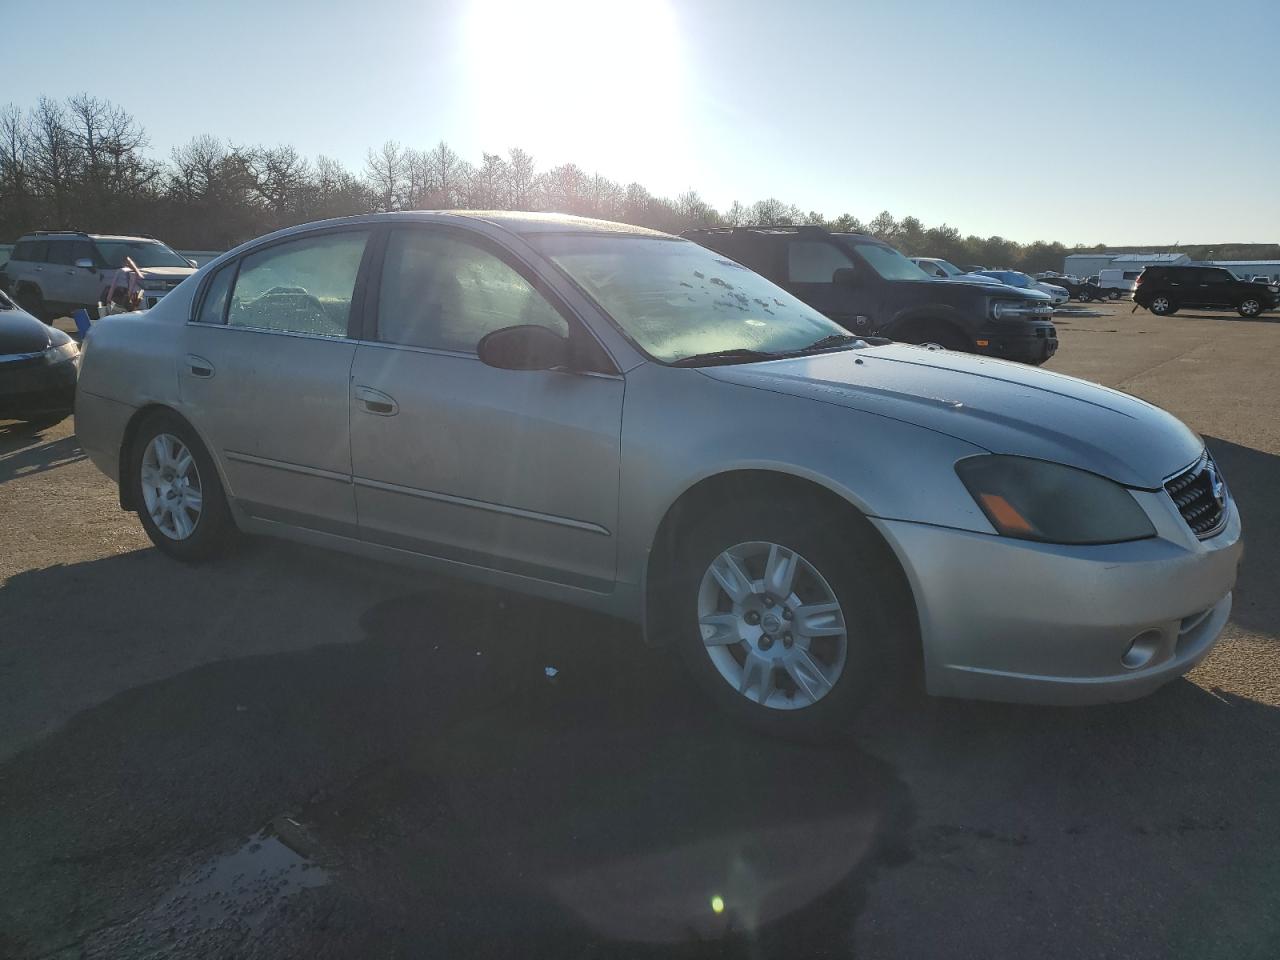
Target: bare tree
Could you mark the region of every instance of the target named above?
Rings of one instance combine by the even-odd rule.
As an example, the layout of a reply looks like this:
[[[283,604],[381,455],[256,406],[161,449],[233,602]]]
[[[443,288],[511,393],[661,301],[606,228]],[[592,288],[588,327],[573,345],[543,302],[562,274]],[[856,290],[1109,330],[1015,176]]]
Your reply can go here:
[[[514,148],[509,151],[506,165],[508,202],[514,210],[529,210],[533,208],[536,173],[534,158],[521,148]]]
[[[35,199],[33,185],[31,181],[30,143],[27,118],[15,104],[7,104],[0,112],[0,235],[17,235],[31,220]]]
[[[68,126],[66,109],[56,101],[42,96],[33,111],[28,124],[32,180],[48,202],[48,209],[54,220],[53,226],[64,227],[70,225],[71,199],[71,188],[74,182],[74,173],[80,161],[80,153],[72,133]]]
[[[389,139],[377,151],[370,149],[367,154],[366,165],[366,174],[370,182],[373,194],[378,198],[379,210],[386,212],[402,209],[409,190],[410,165],[403,149],[399,143]]]

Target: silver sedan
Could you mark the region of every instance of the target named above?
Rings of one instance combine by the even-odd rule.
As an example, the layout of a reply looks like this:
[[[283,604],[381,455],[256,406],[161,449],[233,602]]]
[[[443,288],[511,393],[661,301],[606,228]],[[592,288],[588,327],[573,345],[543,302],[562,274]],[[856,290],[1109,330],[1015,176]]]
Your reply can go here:
[[[1191,668],[1209,652],[1228,618],[1242,539],[1238,512],[1203,441],[1173,417],[1142,401],[1090,383],[998,360],[859,339],[743,266],[685,240],[622,225],[549,215],[400,213],[299,226],[249,243],[208,264],[148,312],[102,320],[87,338],[75,409],[79,439],[161,550],[186,561],[213,557],[236,532],[267,534],[436,570],[637,620],[647,640],[681,655],[711,696],[746,720],[785,735],[828,731],[920,670],[931,693],[1043,703],[1089,703],[1139,697]]]

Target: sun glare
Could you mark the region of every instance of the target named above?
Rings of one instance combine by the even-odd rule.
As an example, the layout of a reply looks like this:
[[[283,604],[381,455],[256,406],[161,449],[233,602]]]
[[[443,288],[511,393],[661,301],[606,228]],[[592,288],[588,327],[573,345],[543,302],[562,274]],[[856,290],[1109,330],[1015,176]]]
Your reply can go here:
[[[684,123],[681,45],[677,21],[667,0],[541,0],[471,0],[465,23],[467,60],[471,79],[469,93],[476,133],[490,151],[521,145],[547,164],[572,160],[619,179],[637,178],[649,182],[679,169]]]

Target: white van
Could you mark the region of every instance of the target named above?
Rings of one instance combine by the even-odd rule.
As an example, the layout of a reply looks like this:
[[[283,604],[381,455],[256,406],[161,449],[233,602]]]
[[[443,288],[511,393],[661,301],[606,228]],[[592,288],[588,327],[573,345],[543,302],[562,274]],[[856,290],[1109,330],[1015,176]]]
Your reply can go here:
[[[1131,296],[1136,289],[1137,281],[1142,269],[1129,270],[1113,269],[1101,269],[1098,275],[1098,285],[1110,299],[1116,299],[1122,296]]]

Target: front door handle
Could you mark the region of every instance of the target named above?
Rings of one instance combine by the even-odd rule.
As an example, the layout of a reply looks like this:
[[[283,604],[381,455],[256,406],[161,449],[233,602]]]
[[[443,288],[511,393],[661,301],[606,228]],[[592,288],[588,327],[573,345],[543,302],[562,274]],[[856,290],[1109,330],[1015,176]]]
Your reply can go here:
[[[363,385],[355,387],[355,397],[361,404],[364,410],[369,413],[382,416],[395,416],[398,412],[398,405],[392,397],[382,392]]]
[[[196,377],[205,379],[212,378],[215,372],[212,364],[205,359],[196,355],[186,355],[185,360],[189,373]]]

